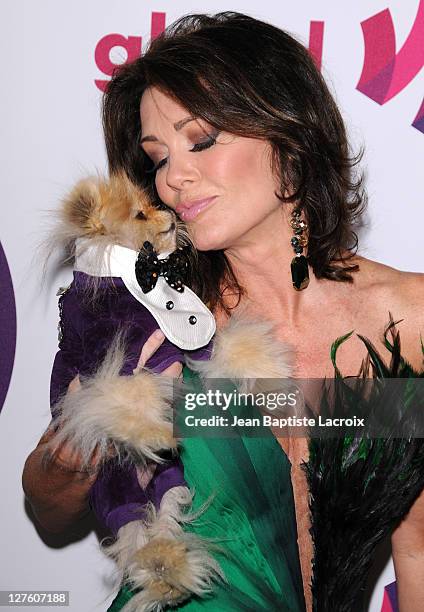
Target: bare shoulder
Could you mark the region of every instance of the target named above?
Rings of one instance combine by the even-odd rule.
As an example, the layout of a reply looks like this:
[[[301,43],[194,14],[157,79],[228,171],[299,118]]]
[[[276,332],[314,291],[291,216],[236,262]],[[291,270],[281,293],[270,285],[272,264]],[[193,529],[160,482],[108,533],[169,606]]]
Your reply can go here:
[[[381,321],[388,321],[390,314],[396,322],[401,321],[398,326],[401,337],[402,351],[405,357],[416,367],[422,368],[422,355],[420,339],[420,335],[424,337],[424,274],[402,271],[368,259],[357,256],[356,260],[360,267],[357,284],[358,293],[363,297],[364,303],[368,303],[371,311],[369,315],[371,319],[375,317]]]
[[[374,305],[385,309],[391,309],[399,312],[393,312],[394,317],[416,317],[417,324],[422,325],[424,318],[424,274],[418,273],[401,271],[386,265],[358,256],[355,260],[360,266],[357,287],[361,293],[368,293]]]

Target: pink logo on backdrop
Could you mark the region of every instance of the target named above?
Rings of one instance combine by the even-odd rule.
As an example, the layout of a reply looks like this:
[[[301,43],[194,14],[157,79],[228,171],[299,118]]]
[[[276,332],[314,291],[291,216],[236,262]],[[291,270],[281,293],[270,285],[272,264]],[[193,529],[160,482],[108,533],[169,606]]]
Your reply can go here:
[[[321,70],[322,62],[323,45],[324,31],[324,22],[320,21],[310,21],[309,46],[309,51],[318,69]]]
[[[120,48],[126,52],[126,58],[125,62],[131,62],[141,55],[142,49],[142,37],[136,36],[124,36],[121,34],[113,33],[105,36],[97,43],[95,51],[95,61],[98,68],[105,75],[111,77],[116,67],[120,65],[113,62],[110,57],[113,49]],[[311,21],[310,27],[309,48],[311,53],[318,68],[321,69],[323,44],[324,22]],[[150,38],[154,39],[164,31],[166,22],[166,13],[158,12],[152,12],[151,19],[151,27]],[[100,79],[96,79],[95,84],[101,91],[105,91],[108,80]]]
[[[417,15],[407,38],[401,49],[396,54],[396,44],[393,20],[389,9],[384,10],[361,23],[364,38],[365,54],[362,73],[356,88],[381,106],[400,93],[415,77],[424,65],[424,0],[420,0]],[[424,100],[413,123],[414,127],[424,132]]]
[[[117,47],[124,49],[127,55],[126,62],[131,62],[141,55],[142,49],[142,37],[136,36],[130,36],[126,37],[120,34],[115,33],[104,36],[97,44],[95,51],[95,62],[100,71],[107,76],[111,77],[115,68],[119,65],[112,62],[110,55],[113,49]],[[154,40],[165,28],[165,24],[166,14],[161,12],[152,12],[150,38]],[[105,90],[108,80],[100,80],[96,79],[95,84],[101,91]]]
[[[7,393],[12,374],[14,362],[16,342],[16,310],[13,286],[9,268],[5,253],[0,242],[0,337],[1,341],[0,346],[1,350],[0,369],[0,412],[3,406]]]
[[[386,9],[372,16],[361,23],[364,38],[365,52],[362,71],[357,87],[359,91],[382,106],[401,92],[417,75],[424,63],[424,0],[420,0],[417,15],[405,42],[401,49],[396,53],[395,30],[390,10]],[[121,48],[126,52],[125,62],[130,62],[140,56],[142,51],[142,36],[125,36],[121,34],[113,33],[105,36],[97,43],[95,51],[95,61],[98,68],[105,76],[111,77],[116,67],[121,64],[112,61],[111,54],[114,49]],[[310,21],[309,50],[318,68],[321,70],[324,39],[324,21]],[[165,28],[166,14],[162,12],[152,12],[150,38],[155,39]],[[424,99],[412,124],[416,128],[424,133]],[[95,84],[101,91],[105,90],[109,79],[96,79]]]
[[[381,612],[399,612],[396,582],[393,582],[385,586],[382,605]]]

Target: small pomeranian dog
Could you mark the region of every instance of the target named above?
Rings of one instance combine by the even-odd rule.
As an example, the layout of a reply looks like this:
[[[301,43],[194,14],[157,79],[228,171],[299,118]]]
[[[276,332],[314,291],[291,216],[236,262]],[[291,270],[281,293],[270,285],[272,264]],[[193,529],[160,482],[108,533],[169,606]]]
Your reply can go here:
[[[176,454],[177,442],[173,434],[172,416],[173,380],[156,375],[176,361],[184,363],[187,354],[196,359],[210,358],[209,341],[215,330],[212,315],[189,288],[174,284],[155,277],[158,285],[149,292],[151,277],[147,276],[146,305],[137,296],[143,298],[145,290],[131,293],[123,279],[134,266],[140,253],[147,248],[146,265],[158,265],[161,254],[166,260],[190,242],[185,227],[172,211],[154,202],[147,192],[132,183],[123,172],[106,179],[97,177],[80,180],[63,201],[52,243],[64,248],[67,259],[75,258],[74,280],[59,298],[60,322],[59,350],[55,358],[51,380],[51,406],[57,431],[52,441],[52,454],[66,441],[81,455],[83,465],[89,466],[95,452],[104,466],[91,490],[90,503],[100,521],[112,531],[117,540],[104,551],[116,560],[122,579],[143,590],[137,600],[137,610],[150,610],[176,604],[194,594],[201,595],[209,591],[213,579],[222,575],[218,564],[208,551],[202,539],[187,535],[181,525],[186,522],[185,511],[191,504],[192,496],[185,482],[182,465]],[[180,300],[186,300],[204,329],[209,328],[206,336],[190,351],[183,350],[167,338],[141,371],[136,368],[141,348],[160,322],[169,323],[172,332],[173,321],[184,315],[184,305]],[[69,384],[78,374],[81,386],[67,394]],[[187,322],[188,333],[194,327]],[[186,319],[193,315],[189,308]]]
[[[122,170],[109,178],[92,176],[80,180],[63,200],[62,205],[55,214],[57,221],[46,242],[47,261],[53,253],[62,253],[60,260],[62,264],[72,262],[85,248],[90,247],[90,258],[98,269],[107,248],[114,245],[120,245],[139,252],[145,242],[149,242],[154,252],[158,254],[184,248],[189,275],[195,264],[196,253],[192,245],[186,226],[173,211],[154,199],[149,193],[132,182]],[[95,294],[99,281],[97,275],[93,274],[87,285],[87,294]]]
[[[183,223],[178,221],[173,211],[160,204],[155,205],[146,192],[130,181],[124,171],[111,176],[109,180],[102,178],[86,178],[77,183],[68,196],[64,199],[61,213],[63,224],[62,228],[63,232],[61,239],[69,232],[69,241],[84,237],[95,241],[102,245],[117,244],[136,250],[140,249],[145,241],[149,241],[157,252],[172,251],[177,247],[177,234],[182,240]],[[185,241],[189,237],[185,231]]]
[[[172,414],[173,387],[170,378],[156,376],[174,362],[187,363],[204,378],[282,378],[290,372],[289,349],[275,341],[270,324],[263,321],[245,321],[234,315],[226,328],[215,335],[213,348],[210,341],[216,329],[213,316],[188,287],[180,271],[185,268],[184,257],[180,263],[179,250],[190,243],[186,228],[171,210],[155,203],[148,193],[132,183],[123,172],[109,178],[90,178],[80,181],[64,200],[53,242],[65,248],[68,259],[75,258],[74,280],[59,298],[60,322],[59,350],[55,359],[51,380],[51,406],[57,431],[52,444],[52,453],[64,442],[72,443],[88,467],[95,451],[104,465],[91,491],[90,504],[100,520],[117,538],[105,552],[116,560],[123,580],[139,591],[122,610],[148,612],[176,605],[193,595],[202,596],[211,591],[214,580],[225,577],[204,539],[182,528],[191,520],[187,512],[192,502],[192,493],[185,483],[183,466],[177,454],[178,442],[173,435]],[[137,368],[140,349],[158,325],[167,332],[165,341],[141,370]],[[190,350],[173,341],[174,333],[191,337]],[[71,393],[66,393],[70,383],[78,374],[81,386]],[[134,271],[144,250],[139,276]],[[111,446],[116,456],[110,459]]]

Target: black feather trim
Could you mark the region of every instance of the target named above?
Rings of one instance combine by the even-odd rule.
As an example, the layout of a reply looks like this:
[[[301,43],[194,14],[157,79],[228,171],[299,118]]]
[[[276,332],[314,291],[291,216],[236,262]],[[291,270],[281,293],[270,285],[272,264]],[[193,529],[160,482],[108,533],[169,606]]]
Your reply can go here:
[[[314,545],[312,588],[314,612],[360,612],[363,608],[363,598],[367,576],[377,544],[392,532],[408,512],[414,501],[424,488],[424,439],[409,436],[399,438],[399,432],[411,430],[408,415],[397,410],[398,405],[410,405],[409,401],[396,404],[396,399],[385,394],[384,385],[373,384],[371,396],[364,394],[360,382],[371,384],[365,378],[371,367],[374,378],[424,378],[424,371],[418,373],[401,355],[401,345],[395,322],[391,319],[384,333],[384,344],[392,354],[389,367],[369,340],[360,336],[368,351],[368,355],[354,384],[347,384],[336,365],[336,353],[338,348],[350,335],[343,336],[333,344],[331,354],[335,368],[336,386],[331,399],[324,390],[320,410],[323,415],[333,412],[340,414],[369,414],[370,409],[377,414],[389,406],[392,411],[385,425],[385,438],[363,437],[363,431],[357,430],[339,439],[313,438],[309,442],[310,454],[308,462],[304,466],[310,490],[311,532]],[[406,383],[402,388],[407,392],[411,392]]]

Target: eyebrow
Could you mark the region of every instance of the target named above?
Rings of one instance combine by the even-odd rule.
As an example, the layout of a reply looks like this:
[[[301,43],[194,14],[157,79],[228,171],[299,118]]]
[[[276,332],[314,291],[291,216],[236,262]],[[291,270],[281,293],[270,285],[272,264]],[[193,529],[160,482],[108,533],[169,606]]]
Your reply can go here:
[[[174,130],[179,131],[188,123],[195,120],[197,118],[190,116],[187,117],[173,124]],[[144,143],[145,142],[157,142],[158,139],[154,136],[152,135],[149,135],[142,137],[140,141],[140,145]]]

